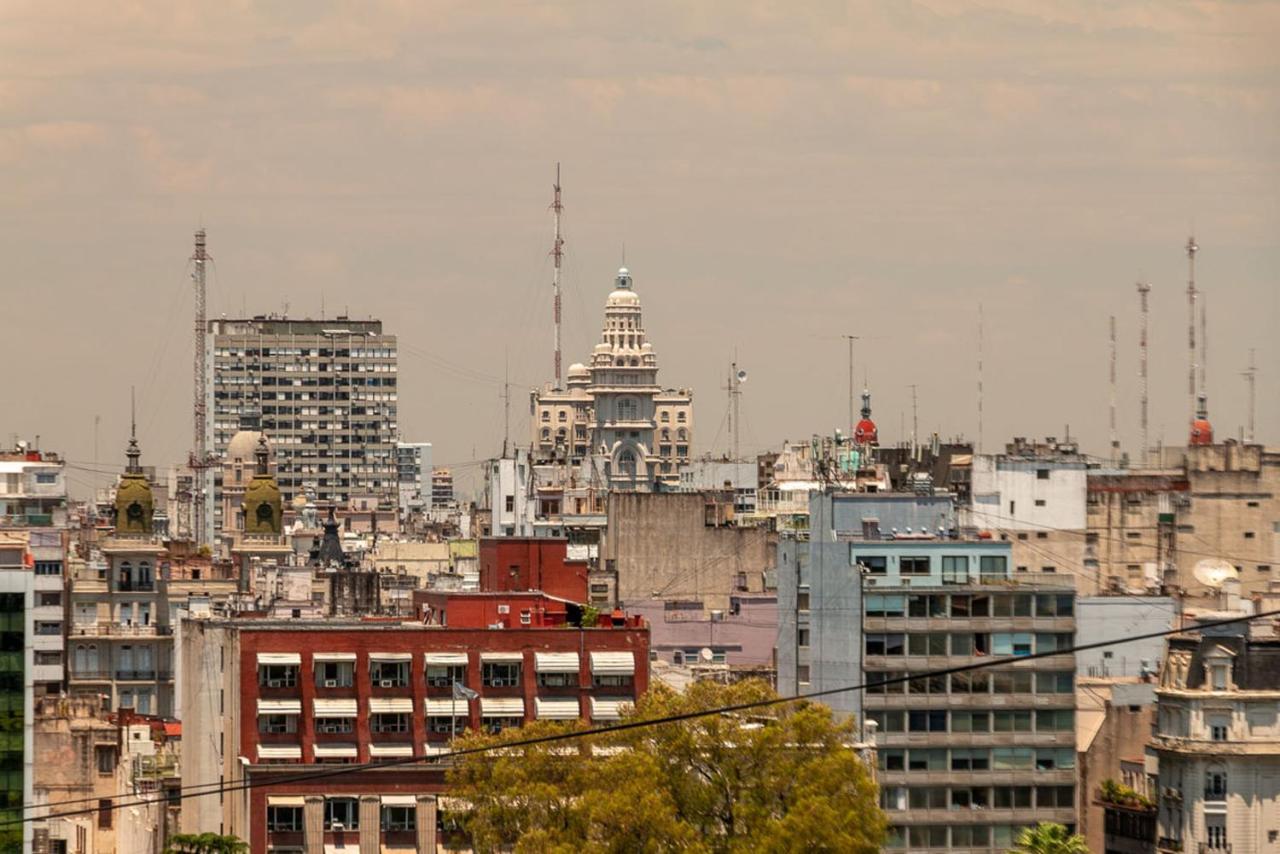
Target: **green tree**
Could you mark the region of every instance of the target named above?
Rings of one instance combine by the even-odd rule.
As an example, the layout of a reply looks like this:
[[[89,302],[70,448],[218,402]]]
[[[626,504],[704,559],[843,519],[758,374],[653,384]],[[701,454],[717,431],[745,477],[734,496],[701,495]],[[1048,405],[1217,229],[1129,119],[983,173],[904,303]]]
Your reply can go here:
[[[1041,822],[1037,826],[1025,828],[1019,836],[1016,847],[1011,850],[1011,854],[1090,854],[1082,835],[1070,833],[1064,825],[1048,822]]]
[[[836,722],[825,705],[795,703],[765,707],[743,714],[716,715],[545,744],[505,748],[462,756],[449,773],[452,793],[472,806],[463,823],[475,850],[647,852],[685,851],[712,854],[792,851],[801,839],[806,850],[869,854],[879,851],[887,828],[874,783],[855,749],[852,724]],[[647,720],[777,697],[763,681],[749,681],[730,686],[697,682],[681,695],[661,686],[650,691],[624,720]],[[492,737],[469,735],[458,747],[499,746],[536,736],[582,729],[583,725],[541,723]]]
[[[249,851],[249,845],[232,835],[221,835],[210,832],[197,834],[176,834],[170,837],[163,854],[242,854]]]

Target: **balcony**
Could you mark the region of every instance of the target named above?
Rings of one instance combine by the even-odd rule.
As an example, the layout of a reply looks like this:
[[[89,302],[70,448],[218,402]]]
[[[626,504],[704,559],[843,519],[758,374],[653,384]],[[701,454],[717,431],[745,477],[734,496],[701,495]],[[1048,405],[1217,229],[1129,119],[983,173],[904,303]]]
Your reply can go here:
[[[128,637],[132,638],[166,636],[172,635],[173,630],[172,626],[160,626],[153,624],[121,624],[103,622],[88,624],[73,624],[71,631],[71,636],[98,637]]]
[[[172,679],[172,675],[170,671],[150,669],[138,669],[134,670],[116,669],[114,678],[118,681],[168,681]]]
[[[1163,854],[1166,852],[1183,852],[1183,840],[1164,837],[1157,838],[1157,850]]]
[[[121,579],[117,581],[115,588],[116,592],[154,592],[155,588],[155,581],[140,580]]]
[[[1198,843],[1198,854],[1231,854],[1232,848],[1230,842],[1208,843]]]

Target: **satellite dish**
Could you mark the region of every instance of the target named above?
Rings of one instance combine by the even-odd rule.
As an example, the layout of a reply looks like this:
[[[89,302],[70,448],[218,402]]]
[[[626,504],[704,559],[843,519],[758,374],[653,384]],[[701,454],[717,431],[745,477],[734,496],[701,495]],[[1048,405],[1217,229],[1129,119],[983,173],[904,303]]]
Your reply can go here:
[[[1193,570],[1194,577],[1205,586],[1216,590],[1229,580],[1238,580],[1239,574],[1233,565],[1222,559],[1209,558],[1198,561]]]
[[[699,653],[699,657],[703,662],[710,663],[714,659],[714,654],[711,648],[707,647],[703,647]]]
[[[748,373],[744,370],[739,370],[736,375],[737,382],[742,383],[746,382],[748,378]]]

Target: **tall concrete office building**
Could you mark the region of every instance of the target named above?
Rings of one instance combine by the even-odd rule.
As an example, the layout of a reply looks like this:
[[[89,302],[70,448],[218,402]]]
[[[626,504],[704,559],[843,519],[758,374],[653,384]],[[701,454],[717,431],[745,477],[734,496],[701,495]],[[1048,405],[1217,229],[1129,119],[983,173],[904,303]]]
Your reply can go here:
[[[310,494],[318,503],[344,505],[354,496],[375,496],[392,508],[397,502],[396,438],[398,349],[396,335],[385,334],[380,320],[353,320],[343,316],[328,320],[297,319],[273,315],[242,319],[221,319],[209,321],[208,445],[218,457],[224,456],[232,438],[240,430],[260,430],[268,435],[276,458],[278,482],[286,503],[303,494]],[[207,542],[222,528],[220,486],[214,473],[211,494],[206,496]]]

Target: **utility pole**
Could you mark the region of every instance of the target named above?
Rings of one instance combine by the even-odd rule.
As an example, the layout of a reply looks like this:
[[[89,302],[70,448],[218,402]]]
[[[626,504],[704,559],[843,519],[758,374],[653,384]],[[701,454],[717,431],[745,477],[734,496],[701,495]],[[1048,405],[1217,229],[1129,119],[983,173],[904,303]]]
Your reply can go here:
[[[554,386],[556,390],[562,389],[562,366],[561,343],[562,330],[561,293],[561,272],[564,242],[561,233],[561,216],[563,209],[561,201],[560,164],[556,164],[556,180],[554,186],[554,198],[552,206],[554,225],[554,237],[553,248],[551,253],[554,261],[553,284],[554,355]]]
[[[1241,374],[1247,381],[1249,393],[1248,406],[1247,441],[1255,442],[1256,385],[1255,349],[1250,348],[1249,367]]]
[[[849,411],[847,424],[851,438],[856,425],[855,416],[854,364],[854,341],[859,340],[861,336],[847,334],[843,336],[848,342],[848,405]]]
[[[1141,465],[1145,467],[1148,463],[1149,445],[1149,384],[1148,361],[1149,341],[1148,337],[1149,319],[1149,309],[1148,298],[1151,288],[1149,283],[1139,281],[1136,285],[1140,300],[1140,364],[1139,373],[1141,384],[1140,411],[1141,446]]]
[[[1116,318],[1114,314],[1109,317],[1110,345],[1110,370],[1109,374],[1110,388],[1110,434],[1111,462],[1113,466],[1118,463],[1119,449],[1119,442],[1117,434],[1117,351]]]

